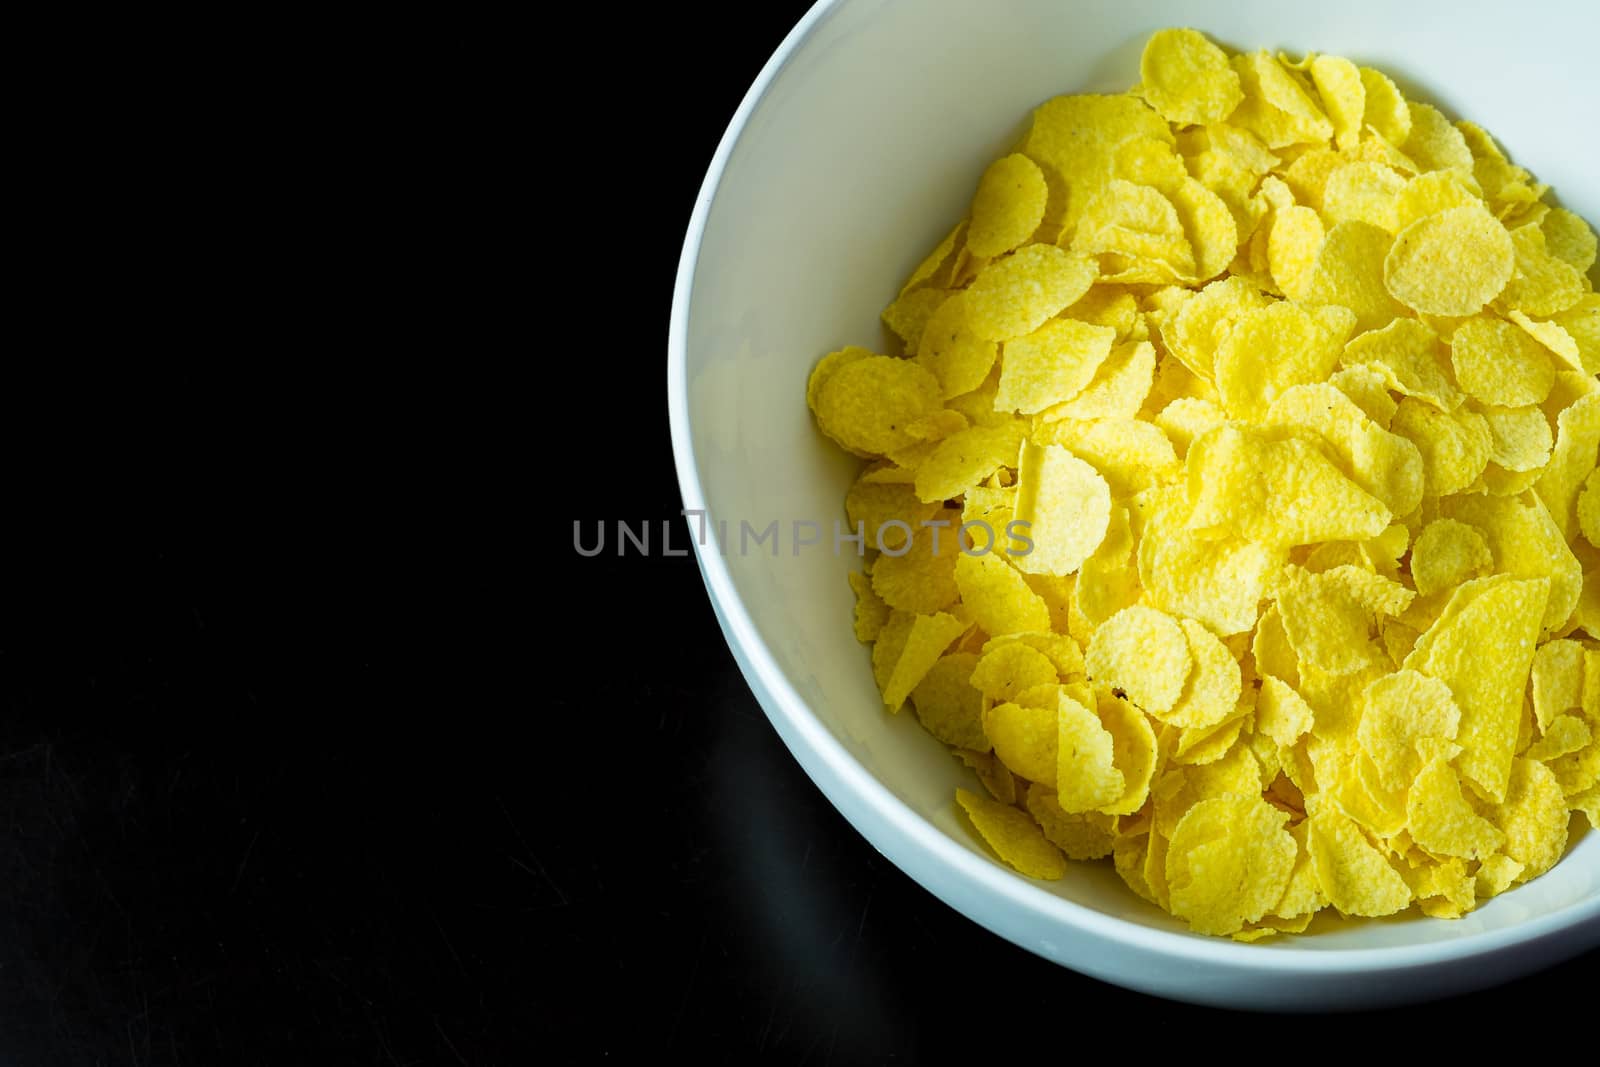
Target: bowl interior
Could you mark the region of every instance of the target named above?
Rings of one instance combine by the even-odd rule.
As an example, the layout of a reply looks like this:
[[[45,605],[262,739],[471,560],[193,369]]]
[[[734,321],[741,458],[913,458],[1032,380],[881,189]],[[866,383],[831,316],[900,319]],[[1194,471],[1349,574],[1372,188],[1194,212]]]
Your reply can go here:
[[[967,849],[988,856],[953,811],[952,790],[973,781],[909,715],[885,716],[870,676],[868,651],[851,634],[853,598],[844,575],[859,564],[850,543],[834,551],[831,528],[858,463],[820,437],[802,400],[807,377],[818,356],[847,344],[880,345],[879,313],[914,264],[961,217],[981,169],[1015,140],[1034,105],[1061,92],[1120,91],[1134,83],[1144,38],[1161,26],[1192,24],[1228,47],[1334,52],[1390,72],[1405,91],[1488,128],[1509,155],[1555,188],[1560,202],[1592,220],[1600,219],[1600,147],[1588,130],[1589,44],[1600,35],[1600,9],[1583,2],[1540,4],[1544,32],[1526,34],[1455,4],[1347,0],[1326,6],[1258,0],[1204,6],[1153,0],[1014,0],[982,5],[965,0],[847,0],[820,14],[754,107],[729,157],[708,212],[686,311],[686,427],[710,524],[709,567],[725,566],[736,595],[783,676],[837,741],[905,804]],[[1418,944],[1506,928],[1600,895],[1600,834],[1587,834],[1555,870],[1454,923],[1416,918],[1320,923],[1322,935],[1259,946],[1264,951],[1349,949]],[[1039,888],[1132,923],[1181,932],[1183,926],[1135,897],[1104,863]],[[797,547],[795,522],[819,524],[821,542]],[[754,539],[776,519],[778,541]]]

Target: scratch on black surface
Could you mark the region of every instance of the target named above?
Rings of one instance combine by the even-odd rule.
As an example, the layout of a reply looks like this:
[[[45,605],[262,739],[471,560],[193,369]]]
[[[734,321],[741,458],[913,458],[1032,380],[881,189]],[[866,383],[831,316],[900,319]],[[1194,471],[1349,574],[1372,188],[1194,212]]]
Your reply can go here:
[[[433,1019],[434,1026],[449,1050],[461,1064],[468,1065],[468,1061],[463,1057],[439,1022],[436,1015]]]
[[[709,932],[703,928],[695,956],[673,1024],[666,1047],[669,1051],[675,1044],[677,1035],[686,1014],[691,995],[697,982]]]
[[[229,890],[229,896],[237,891],[254,848],[261,835],[262,831],[258,830],[249,842],[236,871],[236,876]]]
[[[535,877],[541,877],[557,895],[559,902],[555,907],[566,907],[571,903],[559,886],[539,862],[536,856],[532,857],[538,868],[531,866],[508,853],[507,858],[512,862]]]
[[[506,857],[529,873],[541,878],[558,897],[560,908],[570,905],[570,900],[546,869],[530,845],[501,797],[496,793],[495,800],[512,831],[532,862],[531,866],[508,852]]]
[[[436,914],[429,914],[444,944],[451,955],[463,980],[470,984],[471,980],[462,960]]]
[[[867,898],[863,906],[855,935],[850,947],[849,959],[854,962],[861,941],[863,937],[865,924],[867,920],[875,893],[875,886],[868,890]]]

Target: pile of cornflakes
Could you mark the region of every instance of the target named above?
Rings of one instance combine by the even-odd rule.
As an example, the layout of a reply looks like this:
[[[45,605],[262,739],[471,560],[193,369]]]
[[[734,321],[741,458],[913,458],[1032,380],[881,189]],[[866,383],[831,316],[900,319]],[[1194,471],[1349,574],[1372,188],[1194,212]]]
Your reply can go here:
[[[1062,879],[1069,860],[1111,859],[1130,889],[1202,932],[1249,940],[1306,929],[1315,914],[1456,916],[1555,865],[1567,845],[1571,811],[1600,819],[1600,299],[1592,290],[1596,235],[1478,127],[1404,96],[1384,73],[1329,55],[1228,54],[1192,29],[1165,29],[1147,43],[1138,86],[1123,95],[1065,95],[1039,106],[1021,143],[982,174],[968,214],[915,270],[882,317],[904,355],[848,347],[821,360],[807,398],[823,433],[867,463],[844,501],[849,522],[867,535],[854,621],[890,713],[909,703],[923,726],[973,769],[985,792],[958,790],[958,803],[993,853],[1026,876]]]

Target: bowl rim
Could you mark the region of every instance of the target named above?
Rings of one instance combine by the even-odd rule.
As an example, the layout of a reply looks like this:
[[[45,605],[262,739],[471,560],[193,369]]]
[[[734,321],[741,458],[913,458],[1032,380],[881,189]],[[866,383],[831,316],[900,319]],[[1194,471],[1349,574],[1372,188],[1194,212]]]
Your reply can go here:
[[[1260,945],[1152,927],[1101,912],[1052,893],[951,839],[882,784],[832,734],[793,687],[760,634],[735,587],[724,559],[711,540],[691,539],[701,574],[736,661],[769,718],[781,718],[790,729],[777,731],[791,748],[797,741],[836,775],[840,788],[973,889],[1037,919],[1121,946],[1231,970],[1333,976],[1449,964],[1529,944],[1548,936],[1600,920],[1600,895],[1506,927],[1423,944],[1357,948],[1300,948],[1291,941]],[[751,117],[797,50],[846,0],[816,0],[763,66],[729,122],[701,184],[686,233],[675,281],[669,326],[667,373],[669,419],[675,465],[684,509],[705,508],[688,415],[687,328],[694,279],[705,228],[727,164]],[[882,847],[852,819],[846,819],[876,847]],[[842,806],[824,789],[830,803],[842,811]],[[987,927],[963,908],[955,910]],[[933,889],[913,874],[924,889]]]

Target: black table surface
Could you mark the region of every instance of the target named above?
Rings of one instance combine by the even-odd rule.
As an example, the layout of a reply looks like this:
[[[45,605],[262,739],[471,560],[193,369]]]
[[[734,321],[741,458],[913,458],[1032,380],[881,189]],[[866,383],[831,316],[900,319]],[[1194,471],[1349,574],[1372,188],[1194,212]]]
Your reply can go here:
[[[1594,953],[1498,990],[1339,1024],[1211,1011],[1124,992],[1046,963],[996,938],[934,899],[861,840],[799,770],[747,690],[723,642],[691,558],[577,558],[571,522],[658,521],[678,516],[661,374],[670,288],[683,230],[706,163],[743,90],[805,5],[784,2],[730,16],[681,5],[608,30],[607,68],[623,72],[629,100],[578,107],[568,83],[538,85],[525,68],[551,43],[458,26],[386,63],[387,104],[337,76],[340,117],[299,131],[259,98],[248,132],[267,137],[272,181],[281,191],[314,162],[340,181],[339,225],[304,226],[271,204],[226,215],[253,243],[295,245],[290,277],[233,250],[184,273],[184,301],[118,304],[119,323],[142,339],[175,337],[184,355],[7,394],[11,433],[8,567],[0,652],[0,1064],[520,1064],[694,1053],[714,1062],[914,1062],[963,1056],[1068,1057],[1084,1027],[1152,1048],[1238,1033],[1262,1054],[1398,1024],[1449,1040],[1495,1020],[1522,1033],[1585,1021],[1600,961]],[[602,238],[627,241],[634,310],[585,319],[588,252]],[[655,115],[672,120],[671,150],[642,167],[606,155],[606,137]],[[564,262],[575,283],[552,290],[527,273],[531,262]],[[579,175],[568,165],[579,144],[601,165]]]

